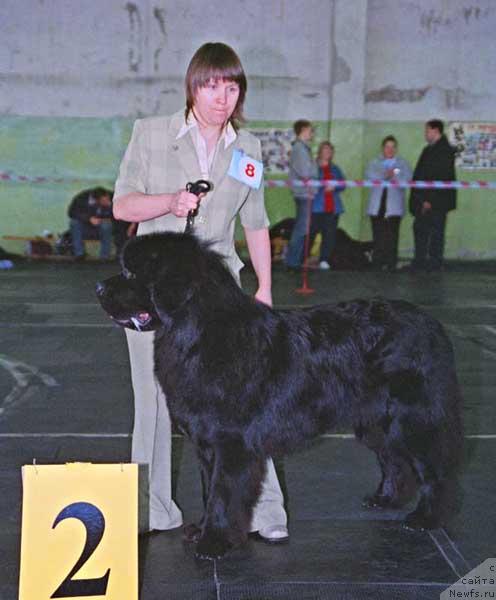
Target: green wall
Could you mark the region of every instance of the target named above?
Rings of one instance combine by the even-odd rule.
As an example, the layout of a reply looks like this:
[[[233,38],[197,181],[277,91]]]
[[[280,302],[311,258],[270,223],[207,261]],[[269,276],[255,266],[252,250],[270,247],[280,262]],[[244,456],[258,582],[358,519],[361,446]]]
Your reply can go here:
[[[0,245],[10,251],[23,252],[24,243],[2,240],[3,235],[35,235],[47,230],[58,233],[67,229],[66,210],[72,196],[81,189],[98,185],[113,186],[120,160],[131,132],[132,119],[125,119],[10,117],[0,117],[0,170],[9,170],[19,175],[61,177],[65,182],[56,184],[35,184],[0,182]],[[423,145],[423,122],[387,122],[335,121],[316,123],[316,144],[329,136],[337,148],[335,159],[349,178],[362,178],[367,161],[378,154],[382,138],[391,132],[398,138],[401,155],[414,165]],[[448,222],[446,256],[472,259],[496,257],[496,244],[493,228],[496,221],[496,200],[494,191],[459,191],[457,211],[450,213]],[[365,215],[367,190],[355,189],[346,190],[343,196],[346,212],[339,224],[357,239],[371,239],[369,220]],[[267,189],[266,202],[270,218],[273,223],[293,213],[293,202],[288,189]],[[400,256],[411,257],[413,246],[411,217],[407,216],[401,223]],[[458,178],[467,180],[496,179],[496,173],[492,171],[479,172],[459,171]],[[252,126],[275,127],[292,127],[290,122],[252,122]]]

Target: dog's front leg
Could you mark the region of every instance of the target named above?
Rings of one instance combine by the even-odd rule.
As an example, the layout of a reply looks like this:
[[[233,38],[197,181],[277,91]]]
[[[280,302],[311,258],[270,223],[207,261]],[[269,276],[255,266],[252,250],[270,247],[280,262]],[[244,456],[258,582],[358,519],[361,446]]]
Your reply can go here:
[[[202,530],[204,526],[210,487],[211,476],[212,477],[214,453],[213,448],[203,440],[197,440],[195,445],[200,467],[200,471],[202,488],[203,510],[204,511],[199,523],[190,523],[184,526],[183,530],[184,538],[187,542],[198,542],[201,535]]]
[[[241,436],[223,435],[216,444],[214,450],[214,458],[205,516],[201,534],[197,547],[196,554],[199,558],[212,559],[220,558],[230,549],[240,545],[246,541],[254,505],[259,495],[263,478],[265,474],[265,460],[247,449]]]

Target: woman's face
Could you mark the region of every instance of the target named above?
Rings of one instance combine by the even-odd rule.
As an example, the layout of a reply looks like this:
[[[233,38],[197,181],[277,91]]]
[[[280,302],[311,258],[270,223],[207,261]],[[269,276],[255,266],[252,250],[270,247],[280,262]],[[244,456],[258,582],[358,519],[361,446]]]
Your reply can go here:
[[[240,92],[239,86],[236,82],[219,79],[211,79],[205,86],[198,88],[194,100],[193,108],[196,117],[202,125],[207,126],[222,127],[230,118],[236,107]]]
[[[334,152],[332,148],[329,146],[325,145],[321,147],[320,156],[320,160],[323,162],[331,162],[333,157]]]
[[[393,141],[389,140],[384,144],[383,149],[383,154],[385,158],[389,159],[394,158],[396,154],[397,148],[396,144]]]

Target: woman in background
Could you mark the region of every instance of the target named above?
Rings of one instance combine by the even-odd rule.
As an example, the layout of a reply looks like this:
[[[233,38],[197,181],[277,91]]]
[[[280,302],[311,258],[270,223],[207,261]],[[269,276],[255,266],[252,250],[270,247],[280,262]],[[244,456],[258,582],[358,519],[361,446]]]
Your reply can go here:
[[[340,193],[344,190],[344,186],[338,186],[333,188],[321,187],[313,199],[312,214],[312,220],[310,232],[310,248],[318,232],[322,239],[320,249],[319,268],[323,270],[330,269],[331,256],[336,244],[336,234],[339,217],[344,211],[341,200]],[[324,141],[319,146],[317,160],[320,180],[344,180],[345,176],[340,168],[332,162],[334,155],[334,146],[328,141]]]
[[[391,272],[395,271],[398,257],[398,245],[400,221],[405,211],[405,189],[394,187],[373,187],[370,193],[367,213],[371,218],[374,248],[373,249],[373,264],[376,269]],[[397,155],[398,144],[395,136],[389,135],[382,140],[382,154],[370,162],[366,170],[365,178],[388,181],[392,179],[400,181],[407,181],[411,179],[412,171],[408,162]]]

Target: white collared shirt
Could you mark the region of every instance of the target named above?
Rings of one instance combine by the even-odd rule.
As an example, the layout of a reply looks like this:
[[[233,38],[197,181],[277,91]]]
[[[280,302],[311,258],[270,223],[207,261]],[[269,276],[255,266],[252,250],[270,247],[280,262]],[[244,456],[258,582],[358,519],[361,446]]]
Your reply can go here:
[[[198,159],[202,178],[208,179],[209,175],[214,159],[218,145],[222,139],[224,142],[224,148],[226,148],[234,142],[237,135],[230,121],[224,128],[215,147],[208,154],[206,141],[200,133],[199,124],[192,111],[190,111],[187,120],[185,120],[178,133],[175,139],[179,139],[190,132]]]

